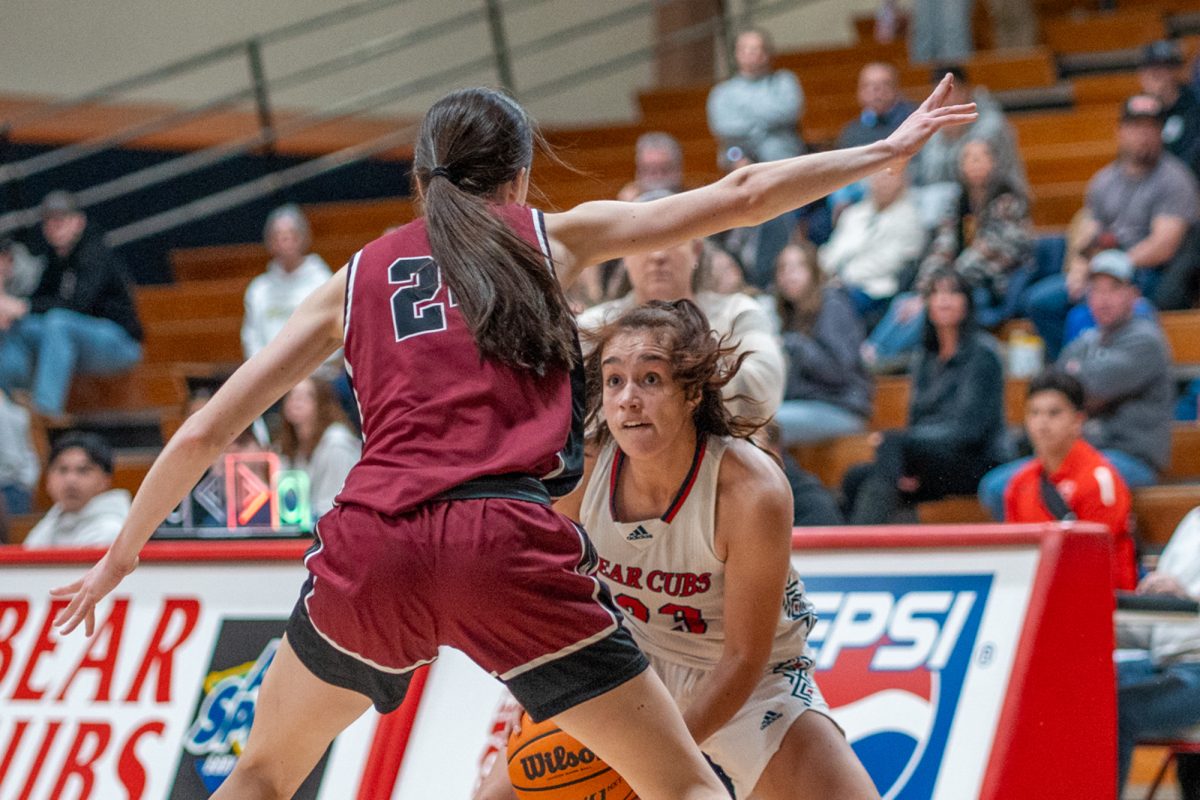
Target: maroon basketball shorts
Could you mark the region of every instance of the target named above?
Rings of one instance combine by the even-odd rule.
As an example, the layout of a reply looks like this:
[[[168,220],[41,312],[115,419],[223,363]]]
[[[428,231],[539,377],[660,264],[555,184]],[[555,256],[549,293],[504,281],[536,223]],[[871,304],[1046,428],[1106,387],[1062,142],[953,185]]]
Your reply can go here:
[[[317,542],[305,558],[309,575],[288,625],[287,638],[303,663],[321,680],[368,695],[382,714],[401,704],[413,670],[436,659],[439,644],[457,648],[503,682],[536,721],[551,717],[617,686],[644,671],[649,664],[628,633],[605,585],[594,576],[597,557],[583,530],[544,504],[505,498],[434,501],[391,518],[359,506],[340,505],[319,520]]]

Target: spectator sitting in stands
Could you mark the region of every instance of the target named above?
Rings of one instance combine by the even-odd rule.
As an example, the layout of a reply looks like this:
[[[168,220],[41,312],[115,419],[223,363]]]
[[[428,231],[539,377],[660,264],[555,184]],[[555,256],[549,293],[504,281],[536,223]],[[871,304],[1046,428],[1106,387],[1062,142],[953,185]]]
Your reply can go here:
[[[1139,739],[1154,736],[1179,736],[1200,724],[1200,622],[1172,622],[1137,628],[1122,627],[1118,632],[1117,684],[1119,792],[1124,789],[1131,765],[1133,751]],[[1143,578],[1137,589],[1139,594],[1164,595],[1200,600],[1200,507],[1187,514],[1176,529],[1157,562],[1156,569]],[[1183,800],[1200,800],[1200,754],[1179,754],[1175,765]]]
[[[787,70],[771,71],[772,45],[768,34],[759,28],[742,31],[736,38],[734,57],[738,73],[713,87],[707,99],[707,115],[710,132],[716,137],[721,151],[736,146],[752,150],[762,162],[794,157],[805,151],[797,132],[799,120],[803,113],[804,95],[795,74]]]
[[[104,243],[102,233],[89,223],[71,193],[55,190],[46,195],[41,205],[42,231],[47,247],[45,268],[28,302],[6,296],[0,319],[0,328],[6,329],[0,349],[0,388],[7,390],[31,388],[34,411],[50,417],[62,416],[73,374],[117,374],[132,368],[142,357],[142,331],[123,263]]]
[[[286,469],[302,470],[308,474],[310,482],[310,500],[315,518],[331,510],[350,469],[361,458],[362,442],[350,429],[331,384],[319,378],[313,377],[301,382],[285,395],[278,445]]]
[[[1187,287],[1194,283],[1197,249],[1183,246],[1189,230],[1200,218],[1200,197],[1195,176],[1172,154],[1164,152],[1162,137],[1162,103],[1150,95],[1136,95],[1125,102],[1118,131],[1118,158],[1100,170],[1089,182],[1084,211],[1072,228],[1063,274],[1046,278],[1032,286],[1027,299],[1028,313],[1046,344],[1047,355],[1053,359],[1062,347],[1064,326],[1069,309],[1082,299],[1087,282],[1089,253],[1101,240],[1112,239],[1107,246],[1125,250],[1136,268],[1137,287],[1161,309],[1184,308],[1192,302]]]
[[[816,250],[810,243],[788,245],[778,258],[776,289],[784,350],[789,363],[784,400],[776,414],[784,446],[826,440],[862,431],[871,412],[873,384],[859,356],[863,335],[861,324],[850,302],[842,290],[825,286]]]
[[[727,295],[744,294],[754,299],[771,321],[773,330],[779,332],[779,320],[774,295],[759,290],[755,287],[747,284],[744,268],[736,256],[726,250],[717,242],[710,238],[705,241],[705,251],[702,257],[700,288],[710,290],[718,294]]]
[[[266,272],[252,279],[245,293],[245,309],[241,335],[244,355],[248,360],[276,336],[293,312],[309,294],[331,277],[331,270],[319,255],[309,252],[311,237],[309,224],[298,206],[289,204],[279,207],[270,213],[264,226],[264,242],[272,257]]]
[[[129,492],[123,489],[112,489],[113,453],[108,444],[96,434],[71,432],[60,436],[52,445],[46,473],[46,489],[54,505],[30,532],[23,543],[26,548],[76,547],[91,547],[107,545],[116,538],[129,512],[131,503]]]
[[[706,290],[698,290],[700,276],[698,271],[703,250],[703,240],[693,240],[673,247],[625,258],[625,265],[633,291],[621,298],[592,307],[578,317],[579,328],[585,334],[612,320],[631,307],[654,300],[671,301],[686,298],[694,301],[705,314],[717,336],[726,336],[745,359],[736,377],[723,390],[732,413],[751,418],[767,419],[775,414],[782,399],[785,373],[784,357],[775,336],[773,323],[754,299],[743,294],[722,295]]]
[[[991,97],[985,88],[972,86],[963,67],[953,66],[943,69],[935,69],[933,79],[937,83],[947,71],[955,77],[948,101],[959,104],[975,102],[979,117],[973,124],[939,131],[926,144],[910,166],[914,187],[913,194],[926,226],[935,227],[950,211],[953,203],[960,193],[959,170],[961,151],[967,142],[982,139],[990,144],[995,164],[995,170],[1002,182],[1023,192],[1028,188],[1025,170],[1017,145],[1016,135],[999,105]]]
[[[860,70],[857,88],[857,97],[861,110],[860,115],[842,128],[837,141],[838,148],[866,145],[887,138],[912,111],[914,107],[900,95],[899,73],[895,66],[887,63],[874,62],[866,65]]]
[[[15,403],[0,391],[0,495],[9,514],[26,514],[32,510],[32,494],[38,479],[40,468],[39,459],[31,438],[30,414],[27,409]]]
[[[1156,483],[1157,473],[1169,464],[1174,393],[1170,369],[1171,357],[1163,334],[1156,322],[1133,315],[1138,294],[1133,263],[1126,253],[1109,249],[1096,255],[1090,262],[1087,301],[1097,324],[1064,349],[1057,362],[1059,368],[1077,378],[1084,387],[1089,418],[1082,429],[1085,440],[1102,453],[1132,489]],[[980,499],[996,520],[1003,519],[1005,487],[1029,459],[1019,459],[991,470],[980,484]]]
[[[1130,532],[1131,493],[1124,481],[1104,456],[1083,439],[1083,429],[1086,419],[1084,388],[1077,378],[1051,368],[1038,376],[1029,383],[1025,413],[1025,428],[1035,456],[1015,474],[1005,493],[1005,521],[1015,523],[1040,523],[1066,519],[1101,523],[1107,526],[1113,538],[1112,578],[1114,589],[1132,590],[1138,584],[1135,548]]]
[[[749,283],[760,290],[768,291],[773,280],[776,260],[779,254],[788,243],[796,227],[797,219],[794,213],[789,212],[754,226],[734,228],[716,236],[724,249],[735,255],[743,266]],[[722,154],[718,164],[726,174],[757,161],[756,154],[746,149],[735,146]]]
[[[976,315],[988,314],[987,325],[1003,321],[1010,278],[1014,271],[1032,261],[1033,249],[1028,201],[1020,189],[1009,184],[1006,177],[998,173],[991,147],[985,139],[975,139],[965,144],[960,153],[961,194],[958,202],[936,231],[930,250],[922,262],[917,279],[918,292],[902,293],[893,300],[885,317],[872,332],[863,351],[867,362],[880,368],[894,364],[918,345],[923,325],[923,292],[933,272],[949,267],[960,273],[971,288]]]
[[[843,211],[828,242],[820,248],[820,263],[846,289],[858,314],[865,320],[880,311],[899,289],[899,278],[907,266],[923,253],[928,236],[907,190],[907,174],[901,170],[884,170],[868,178],[869,197]]]
[[[639,136],[635,148],[635,179],[620,190],[616,199],[632,202],[646,193],[659,191],[678,192],[683,190],[683,154],[678,141],[672,135],[662,132],[649,132]]]
[[[943,267],[930,275],[924,290],[928,312],[923,345],[914,373],[907,428],[883,433],[873,463],[855,466],[848,472],[843,485],[846,515],[851,524],[886,524],[901,506],[950,495],[974,492],[982,475],[1002,459],[1004,425],[1003,404],[1004,382],[1002,367],[994,340],[973,323],[971,289],[960,273]]]
[[[845,125],[842,129],[837,140],[837,148],[866,145],[887,138],[911,112],[915,108],[900,95],[898,70],[891,64],[875,62],[866,65],[860,70],[857,87],[857,97],[861,110],[859,116]],[[860,181],[835,191],[830,197],[835,218],[842,208],[860,201],[865,195],[865,185]]]
[[[1200,178],[1200,98],[1186,82],[1182,70],[1184,60],[1177,45],[1168,39],[1144,46],[1138,76],[1142,91],[1159,99],[1164,107],[1162,137],[1166,150],[1178,158]]]

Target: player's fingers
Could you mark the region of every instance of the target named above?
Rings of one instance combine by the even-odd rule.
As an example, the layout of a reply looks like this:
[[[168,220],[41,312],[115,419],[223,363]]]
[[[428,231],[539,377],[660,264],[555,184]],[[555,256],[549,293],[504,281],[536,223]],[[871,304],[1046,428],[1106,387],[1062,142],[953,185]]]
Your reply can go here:
[[[952,77],[948,72],[941,80],[932,92],[920,106],[920,110],[932,110],[941,107],[952,86]]]
[[[73,617],[83,601],[84,595],[82,592],[77,592],[66,607],[56,616],[54,623],[55,626],[61,626],[65,624],[67,620]]]
[[[78,613],[74,613],[69,618],[58,624],[60,636],[64,636],[68,635],[76,629],[82,620],[82,616]]]
[[[85,622],[85,636],[90,639],[93,635],[95,630],[95,613],[94,606],[87,611]]]
[[[50,589],[49,594],[53,597],[63,597],[72,595],[80,590],[83,583],[84,578],[80,578],[67,585]]]

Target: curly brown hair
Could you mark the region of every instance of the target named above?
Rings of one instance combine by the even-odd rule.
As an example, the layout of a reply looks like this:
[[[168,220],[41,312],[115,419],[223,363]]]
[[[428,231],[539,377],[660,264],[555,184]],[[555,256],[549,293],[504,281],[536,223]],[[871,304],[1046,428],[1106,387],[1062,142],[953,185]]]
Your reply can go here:
[[[692,413],[697,435],[748,437],[764,425],[767,421],[732,415],[722,397],[722,390],[735,376],[749,352],[737,353],[728,336],[718,338],[700,308],[689,299],[681,299],[672,302],[654,301],[633,308],[595,331],[583,335],[591,351],[585,359],[587,414],[587,425],[596,446],[604,446],[612,436],[603,414],[603,384],[601,364],[606,346],[619,334],[634,330],[652,331],[661,345],[669,352],[672,377],[681,387],[687,400],[700,399]]]

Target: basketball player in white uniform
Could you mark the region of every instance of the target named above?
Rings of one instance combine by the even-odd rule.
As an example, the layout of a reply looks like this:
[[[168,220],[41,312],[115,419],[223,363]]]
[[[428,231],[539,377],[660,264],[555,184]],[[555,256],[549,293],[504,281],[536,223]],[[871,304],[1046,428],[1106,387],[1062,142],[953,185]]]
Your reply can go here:
[[[685,300],[634,308],[598,332],[587,365],[589,410],[597,449],[589,455],[582,486],[555,506],[584,525],[601,559],[600,568],[634,637],[680,707],[690,732],[739,800],[879,800],[875,787],[834,721],[812,677],[805,639],[816,618],[791,561],[791,491],[777,463],[745,438],[757,425],[731,416],[721,401],[721,388],[734,373],[700,309]],[[487,788],[477,796],[488,800],[513,795]]]

